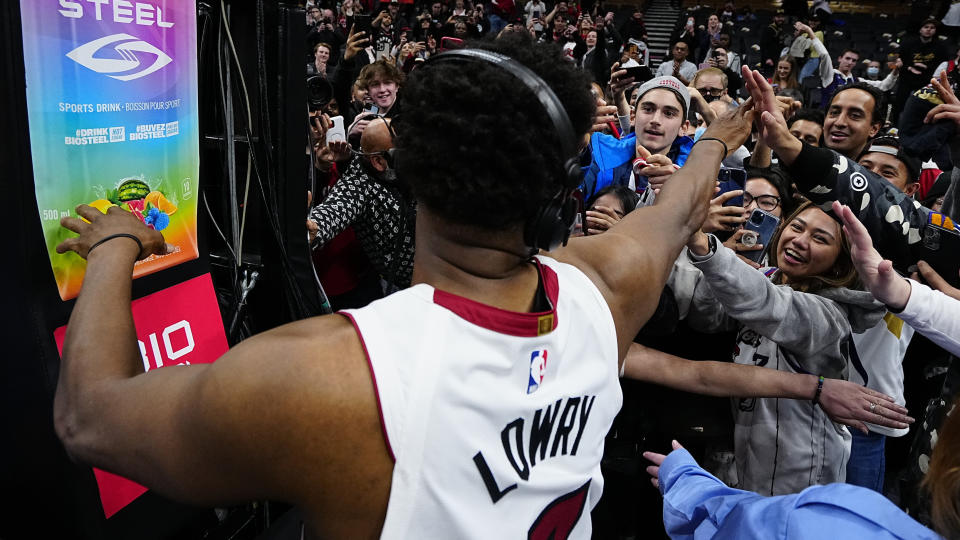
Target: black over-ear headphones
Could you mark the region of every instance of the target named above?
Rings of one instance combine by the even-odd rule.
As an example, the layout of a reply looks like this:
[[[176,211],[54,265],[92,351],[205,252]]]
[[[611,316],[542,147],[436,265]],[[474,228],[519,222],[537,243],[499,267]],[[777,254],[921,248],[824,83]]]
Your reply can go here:
[[[557,134],[564,159],[561,170],[559,192],[540,208],[534,216],[526,222],[524,230],[524,243],[530,247],[549,251],[565,244],[569,237],[577,214],[577,201],[571,196],[582,180],[577,138],[569,118],[560,100],[544,80],[527,67],[515,60],[497,53],[480,49],[455,49],[431,56],[424,65],[452,62],[482,62],[499,67],[523,83],[540,101]]]
[[[397,136],[391,122],[388,122],[386,117],[380,116],[379,118],[383,121],[387,128],[390,136],[391,143],[391,147],[384,152],[384,158],[387,164],[390,169],[395,169],[395,162],[396,148],[395,148]]]

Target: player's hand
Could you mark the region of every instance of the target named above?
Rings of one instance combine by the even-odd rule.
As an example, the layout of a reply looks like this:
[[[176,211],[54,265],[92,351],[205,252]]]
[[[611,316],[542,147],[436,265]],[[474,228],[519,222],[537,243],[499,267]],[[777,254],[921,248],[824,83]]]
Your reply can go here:
[[[165,243],[163,235],[158,231],[147,226],[131,213],[116,206],[110,207],[105,214],[99,210],[83,203],[74,209],[80,217],[65,217],[60,220],[61,226],[80,235],[67,239],[56,246],[56,253],[63,254],[71,250],[86,260],[92,246],[107,237],[118,234],[131,234],[140,240],[142,248],[136,255],[136,259],[144,259],[154,254],[162,255],[172,252],[172,246]],[[104,253],[114,249],[126,249],[134,253],[138,248],[135,242],[126,238],[118,238],[99,245],[94,253]]]
[[[726,143],[728,151],[734,151],[743,144],[750,135],[754,117],[754,102],[752,97],[734,110],[722,115],[718,115],[715,121],[708,126],[703,137],[711,137],[720,139]]]
[[[653,486],[659,489],[659,477],[660,467],[666,458],[666,455],[647,451],[643,453],[643,457],[654,464],[645,468],[647,472],[651,477],[650,480]],[[677,440],[672,440],[672,446],[673,450],[678,450],[683,448]]]

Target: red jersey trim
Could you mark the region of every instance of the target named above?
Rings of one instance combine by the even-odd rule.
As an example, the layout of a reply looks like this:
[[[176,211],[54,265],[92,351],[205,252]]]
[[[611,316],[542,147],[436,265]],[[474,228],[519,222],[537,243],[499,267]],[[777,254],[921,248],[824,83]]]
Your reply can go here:
[[[382,405],[380,398],[376,375],[361,331],[353,316],[351,314],[343,312],[338,312],[338,314],[344,316],[349,319],[355,330],[360,340],[366,359],[374,389],[377,405],[380,424],[385,444],[392,461],[396,464],[396,459],[390,441],[385,424]]]
[[[549,267],[534,259],[549,302],[552,306],[550,311],[531,313],[514,312],[490,306],[438,289],[434,290],[433,300],[435,304],[445,308],[467,321],[483,328],[503,334],[519,337],[536,337],[553,331],[558,326],[558,318],[556,309],[559,290],[557,274]]]

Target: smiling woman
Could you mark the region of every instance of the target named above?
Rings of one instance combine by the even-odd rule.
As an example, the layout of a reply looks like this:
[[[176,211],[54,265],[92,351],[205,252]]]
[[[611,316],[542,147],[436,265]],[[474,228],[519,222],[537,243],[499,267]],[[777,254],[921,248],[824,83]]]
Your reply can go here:
[[[857,280],[857,275],[850,256],[849,246],[843,235],[840,225],[824,212],[808,201],[799,207],[786,221],[771,241],[771,252],[775,254],[782,282],[801,292],[815,292],[827,287],[842,288],[852,288]]]
[[[852,289],[857,277],[841,227],[823,211],[807,202],[787,218],[770,245],[775,267],[759,273],[712,237],[698,232],[688,244],[689,256],[679,259],[669,282],[682,309],[689,305],[686,319],[691,326],[702,331],[737,330],[735,363],[760,366],[793,373],[847,379],[851,369],[862,369],[852,347],[852,334],[862,332],[878,322],[885,309],[865,292]],[[768,495],[796,493],[811,485],[845,481],[851,438],[847,429],[833,422],[817,404],[818,393],[812,388],[813,402],[768,398],[734,399],[736,465],[740,488]]]

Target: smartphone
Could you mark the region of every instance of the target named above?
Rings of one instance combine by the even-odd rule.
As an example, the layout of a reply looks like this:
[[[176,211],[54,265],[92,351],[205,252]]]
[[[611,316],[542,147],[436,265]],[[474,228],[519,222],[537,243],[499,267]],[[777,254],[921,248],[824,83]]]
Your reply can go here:
[[[459,49],[464,47],[464,43],[462,39],[450,37],[442,37],[440,42],[439,49],[441,52],[446,50],[455,49]]]
[[[372,103],[365,103],[362,114],[370,114],[377,115],[381,112],[378,106]]]
[[[759,264],[768,252],[770,241],[779,227],[780,222],[780,218],[760,209],[754,209],[743,228],[757,233],[757,242],[763,245],[762,250],[740,252],[739,254]]]
[[[573,191],[572,196],[577,202],[577,216],[575,219],[571,236],[579,236],[587,234],[586,225],[586,206],[583,192],[579,187]],[[577,228],[579,225],[579,231]]]
[[[643,83],[652,79],[654,75],[648,66],[638,65],[640,66],[629,67],[625,68],[626,72],[626,77],[632,77],[635,83]]]
[[[920,258],[929,264],[947,283],[956,288],[960,288],[960,234],[949,218],[938,213],[930,213],[927,225],[923,230],[922,247],[919,254]],[[911,266],[911,271],[916,269]]]
[[[362,15],[358,15],[360,14],[354,16],[353,20],[354,28],[355,33],[364,32],[368,38],[371,34],[371,27],[372,19],[370,14]]]
[[[745,189],[746,173],[745,169],[727,168],[721,168],[718,173],[719,189],[721,190],[713,197],[716,197],[730,191]],[[743,195],[729,199],[723,206],[743,206]]]
[[[336,141],[346,141],[346,135],[343,116],[336,116],[331,118],[331,125],[327,132],[326,141],[328,143]]]

